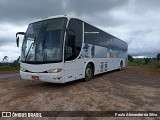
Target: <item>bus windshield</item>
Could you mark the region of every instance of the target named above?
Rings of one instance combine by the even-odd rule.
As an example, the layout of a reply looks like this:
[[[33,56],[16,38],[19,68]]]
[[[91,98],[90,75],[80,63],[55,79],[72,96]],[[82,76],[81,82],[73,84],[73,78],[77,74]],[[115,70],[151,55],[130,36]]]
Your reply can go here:
[[[56,19],[51,19],[38,22],[30,24],[27,29],[26,34],[24,38],[22,46],[21,59],[22,62],[31,63],[45,63],[60,62],[62,61],[63,43],[64,34],[64,30],[66,23],[66,18],[54,18]]]

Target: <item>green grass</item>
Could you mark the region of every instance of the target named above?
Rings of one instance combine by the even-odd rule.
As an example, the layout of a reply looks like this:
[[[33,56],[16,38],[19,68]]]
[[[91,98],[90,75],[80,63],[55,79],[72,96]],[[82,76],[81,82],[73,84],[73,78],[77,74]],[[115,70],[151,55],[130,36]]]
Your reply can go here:
[[[151,67],[152,66],[156,68],[160,68],[160,60],[158,61],[152,61],[149,63]]]
[[[128,61],[128,66],[135,66],[148,67],[160,68],[160,61],[152,60],[153,59],[148,60],[144,59],[135,59],[132,61]]]
[[[0,71],[14,70],[19,70],[19,63],[0,63]]]

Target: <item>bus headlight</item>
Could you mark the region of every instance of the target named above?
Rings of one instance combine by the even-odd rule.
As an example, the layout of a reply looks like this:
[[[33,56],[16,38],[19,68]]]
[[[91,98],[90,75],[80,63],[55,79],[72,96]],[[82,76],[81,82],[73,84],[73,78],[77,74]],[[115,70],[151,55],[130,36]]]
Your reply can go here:
[[[62,71],[62,69],[60,68],[55,68],[57,69],[52,69],[46,71],[49,73],[57,73]]]
[[[19,69],[23,72],[27,71],[26,70],[26,69],[22,67]]]

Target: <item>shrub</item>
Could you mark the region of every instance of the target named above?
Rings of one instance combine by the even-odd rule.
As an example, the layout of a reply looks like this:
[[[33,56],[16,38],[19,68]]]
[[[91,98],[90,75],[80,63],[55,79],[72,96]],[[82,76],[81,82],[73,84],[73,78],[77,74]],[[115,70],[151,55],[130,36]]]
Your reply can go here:
[[[151,58],[144,58],[145,63],[143,64],[148,64],[151,60]]]
[[[158,53],[157,56],[157,61],[159,61],[160,59],[160,53]]]
[[[9,66],[0,66],[0,70],[10,70],[12,68]]]
[[[132,56],[129,54],[128,55],[128,60],[131,62],[134,60]]]
[[[156,61],[154,65],[156,68],[160,68],[160,61]]]
[[[19,69],[20,66],[19,63],[0,63],[0,71],[7,70],[12,70]]]
[[[151,63],[151,67],[152,66],[156,68],[160,68],[160,61],[152,60],[154,61],[151,61],[150,65]]]

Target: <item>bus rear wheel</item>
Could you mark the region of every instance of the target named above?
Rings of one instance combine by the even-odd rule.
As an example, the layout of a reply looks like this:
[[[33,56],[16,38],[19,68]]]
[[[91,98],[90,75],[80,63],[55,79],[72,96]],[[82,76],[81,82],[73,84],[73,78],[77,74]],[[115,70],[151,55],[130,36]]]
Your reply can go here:
[[[93,66],[90,64],[88,64],[85,70],[85,81],[91,80],[94,76]]]

